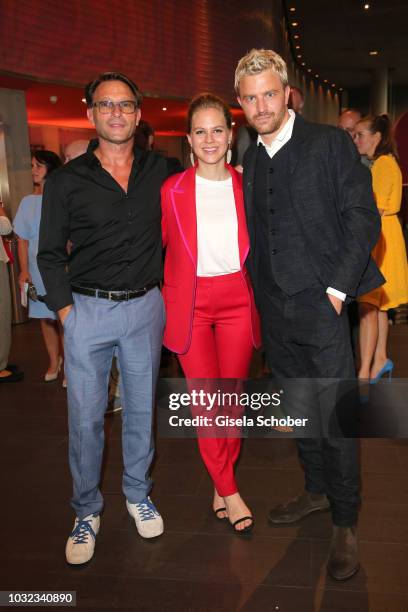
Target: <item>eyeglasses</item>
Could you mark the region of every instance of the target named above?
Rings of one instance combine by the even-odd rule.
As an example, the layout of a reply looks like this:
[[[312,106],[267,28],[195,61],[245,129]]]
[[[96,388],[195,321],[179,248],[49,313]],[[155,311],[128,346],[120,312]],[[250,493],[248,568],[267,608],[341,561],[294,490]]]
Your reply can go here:
[[[92,104],[92,106],[97,108],[101,114],[108,114],[113,112],[116,107],[119,107],[120,111],[125,114],[130,114],[134,113],[138,107],[136,102],[132,100],[124,100],[117,102],[110,100],[101,100]]]

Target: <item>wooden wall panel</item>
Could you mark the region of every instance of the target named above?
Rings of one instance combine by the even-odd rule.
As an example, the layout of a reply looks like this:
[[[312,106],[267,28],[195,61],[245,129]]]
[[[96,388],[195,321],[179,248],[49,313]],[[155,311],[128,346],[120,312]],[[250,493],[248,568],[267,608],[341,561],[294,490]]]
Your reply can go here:
[[[100,72],[108,70],[120,70],[132,77],[143,91],[150,94],[189,98],[197,92],[210,89],[230,101],[234,100],[233,87],[233,75],[237,61],[249,48],[265,46],[284,52],[282,8],[280,0],[173,0],[123,0],[116,2],[101,0],[72,0],[68,2],[56,0],[0,0],[0,70],[57,82],[84,84]]]

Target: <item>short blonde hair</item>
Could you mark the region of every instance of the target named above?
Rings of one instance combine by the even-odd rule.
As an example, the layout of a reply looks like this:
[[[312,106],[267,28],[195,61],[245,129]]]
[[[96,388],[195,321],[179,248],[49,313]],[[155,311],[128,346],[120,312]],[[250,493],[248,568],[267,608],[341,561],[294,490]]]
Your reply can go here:
[[[239,84],[241,79],[245,76],[258,74],[266,70],[272,70],[278,75],[284,88],[288,85],[288,80],[287,67],[285,62],[281,56],[272,50],[262,49],[253,49],[239,60],[235,73],[235,91],[239,96]]]

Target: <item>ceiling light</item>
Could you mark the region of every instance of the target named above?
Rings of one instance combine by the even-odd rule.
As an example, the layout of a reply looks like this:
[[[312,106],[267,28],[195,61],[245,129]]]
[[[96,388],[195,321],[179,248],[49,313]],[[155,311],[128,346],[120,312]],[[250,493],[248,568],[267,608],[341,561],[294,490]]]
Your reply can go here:
[[[296,22],[292,22],[291,24],[293,27],[297,27],[299,25],[298,22],[294,21]]]
[[[300,45],[296,45],[295,48],[297,50],[298,50],[302,47]]]
[[[298,53],[297,58],[301,59],[299,58],[302,58],[302,56],[303,55],[299,54]]]
[[[312,72],[311,68],[309,68],[308,71],[309,73]]]
[[[367,10],[370,8],[370,4],[369,3],[365,3],[364,5],[364,9]]]
[[[302,62],[301,65],[304,66],[306,65],[306,62]]]
[[[333,82],[331,86],[334,87],[337,85],[334,83]]]
[[[339,91],[343,91],[343,88],[341,87],[340,86]]]
[[[319,74],[315,74],[315,78],[319,78]]]
[[[236,122],[234,121],[230,124],[233,126],[237,125],[236,124]]]
[[[326,79],[324,79],[324,83],[328,83],[328,80]]]
[[[298,33],[297,35],[296,33],[294,36],[294,39],[298,39],[299,37]]]
[[[296,10],[296,8],[294,7],[290,7],[290,12],[295,12]]]
[[[371,50],[370,52],[369,50],[369,54],[370,56],[374,56],[378,55],[378,51],[376,50]]]
[[[83,98],[80,100],[84,103],[86,103],[86,99],[84,98]]]
[[[163,112],[164,111],[167,111],[167,107],[162,107]]]

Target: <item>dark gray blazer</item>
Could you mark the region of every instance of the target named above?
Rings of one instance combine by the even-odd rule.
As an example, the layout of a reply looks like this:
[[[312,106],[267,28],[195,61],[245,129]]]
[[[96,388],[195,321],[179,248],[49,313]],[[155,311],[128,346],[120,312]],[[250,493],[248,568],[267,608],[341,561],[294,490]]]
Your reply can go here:
[[[381,220],[373,196],[370,171],[361,163],[358,153],[349,135],[337,128],[308,122],[297,115],[294,124],[290,152],[290,179],[289,190],[297,225],[305,240],[315,276],[325,288],[330,286],[353,298],[384,284],[384,279],[370,255],[380,236]],[[247,150],[244,157],[244,196],[251,247],[251,253],[247,264],[256,290],[257,278],[256,261],[255,222],[253,206],[253,190],[257,150],[256,141]]]

